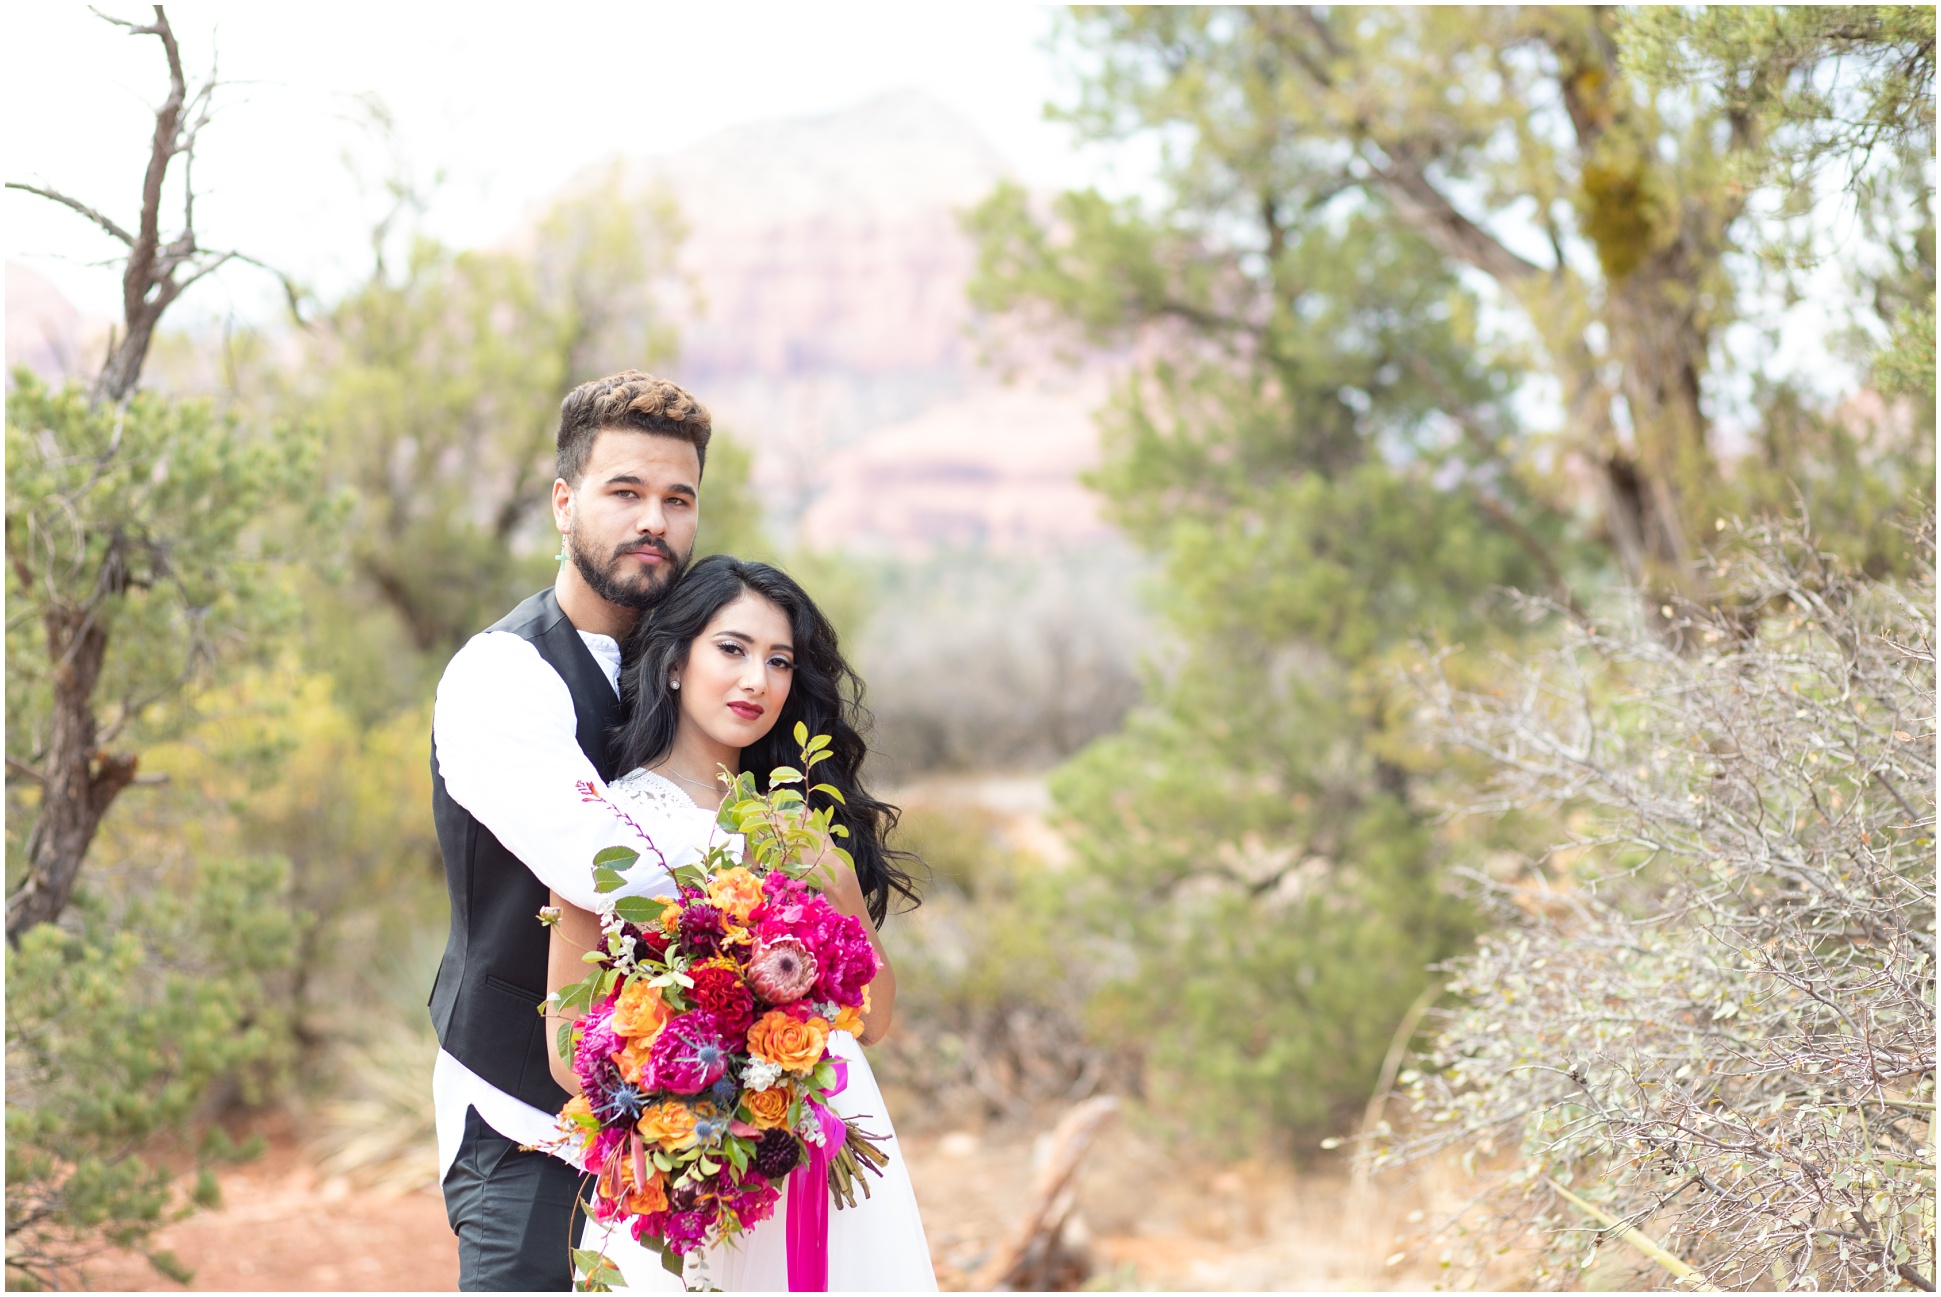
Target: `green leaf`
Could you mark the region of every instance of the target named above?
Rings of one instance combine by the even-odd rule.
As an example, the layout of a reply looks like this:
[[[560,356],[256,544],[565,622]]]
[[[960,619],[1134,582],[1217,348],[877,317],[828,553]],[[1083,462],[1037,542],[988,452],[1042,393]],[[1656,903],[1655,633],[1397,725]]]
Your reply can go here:
[[[827,783],[821,783],[814,786],[810,791],[814,793],[823,793],[839,804],[846,805],[846,800],[840,790]]]
[[[697,1162],[703,1175],[708,1176],[715,1176],[720,1170],[720,1163],[703,1155]]]
[[[794,727],[793,734],[799,747],[807,747],[811,742],[805,722],[798,721]]]
[[[601,866],[593,870],[594,883],[596,892],[603,894],[619,890],[625,883],[624,878],[614,870]]]
[[[592,861],[595,866],[605,866],[620,870],[626,870],[639,859],[639,852],[625,846],[615,845],[603,849],[596,854]]]
[[[783,766],[774,768],[770,773],[769,783],[772,791],[776,785],[798,783],[803,782],[803,775],[793,767]]]
[[[625,921],[644,927],[655,925],[668,907],[665,902],[637,896],[620,898],[614,905],[614,912]]]
[[[573,1025],[569,1022],[562,1022],[556,1031],[555,1046],[558,1057],[563,1061],[571,1062],[571,1054]]]

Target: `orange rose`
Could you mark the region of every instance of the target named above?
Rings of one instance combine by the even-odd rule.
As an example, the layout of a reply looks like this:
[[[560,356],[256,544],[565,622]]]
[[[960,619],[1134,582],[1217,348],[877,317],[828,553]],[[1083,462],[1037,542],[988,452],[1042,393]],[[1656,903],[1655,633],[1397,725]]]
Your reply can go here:
[[[776,1009],[765,1014],[753,1024],[748,1033],[748,1047],[752,1056],[774,1063],[787,1071],[806,1072],[822,1059],[830,1025],[818,1016],[802,1022]]]
[[[865,986],[862,993],[862,1004],[858,1007],[842,1007],[831,1025],[832,1030],[849,1031],[853,1036],[860,1037],[870,1006],[869,988]]]
[[[694,1131],[696,1117],[686,1105],[670,1100],[645,1109],[635,1127],[643,1140],[670,1152],[688,1148],[697,1143]]]
[[[760,879],[746,868],[736,867],[715,876],[709,883],[706,890],[711,901],[738,920],[745,923],[750,913],[765,897]]]
[[[766,1090],[745,1092],[742,1099],[743,1105],[750,1114],[751,1124],[762,1129],[786,1128],[792,1095],[785,1087],[777,1085]]]
[[[660,989],[641,979],[627,984],[616,1002],[612,1020],[613,1031],[620,1036],[648,1041],[654,1039],[673,1014],[662,999]]]

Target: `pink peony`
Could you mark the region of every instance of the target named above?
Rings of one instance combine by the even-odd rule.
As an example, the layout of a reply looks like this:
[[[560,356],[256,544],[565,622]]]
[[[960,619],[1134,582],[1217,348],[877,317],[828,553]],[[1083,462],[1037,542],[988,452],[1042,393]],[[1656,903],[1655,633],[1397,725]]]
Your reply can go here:
[[[672,1019],[656,1038],[650,1050],[649,1064],[656,1086],[674,1093],[691,1095],[709,1087],[726,1072],[730,1055],[718,1024],[711,1015],[703,1011],[693,1011]]]
[[[745,971],[748,982],[761,998],[771,1004],[782,1004],[799,998],[815,984],[818,972],[817,960],[803,940],[791,935],[779,935],[771,940],[761,940],[750,955]]]
[[[874,978],[878,970],[878,960],[862,922],[853,916],[835,915],[835,921],[823,925],[816,948],[819,968],[814,990],[817,996],[847,1007],[861,1007],[864,989]]]

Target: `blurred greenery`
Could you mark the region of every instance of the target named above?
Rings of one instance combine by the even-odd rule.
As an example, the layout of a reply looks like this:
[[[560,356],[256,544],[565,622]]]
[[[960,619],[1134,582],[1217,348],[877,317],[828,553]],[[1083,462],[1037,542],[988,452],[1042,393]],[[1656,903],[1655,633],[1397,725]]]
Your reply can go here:
[[[1552,633],[1491,593],[1504,586],[1547,594],[1557,616],[1597,616],[1635,582],[1652,617],[1672,591],[1703,599],[1716,518],[1804,505],[1844,551],[1878,571],[1909,562],[1907,520],[1932,476],[1932,403],[1828,411],[1786,377],[1752,373],[1752,453],[1723,457],[1707,383],[1722,331],[1803,263],[1822,235],[1796,222],[1766,260],[1734,261],[1767,219],[1747,194],[1812,185],[1799,164],[1863,102],[1892,161],[1865,170],[1872,238],[1893,256],[1852,259],[1874,277],[1878,321],[1916,338],[1933,296],[1932,215],[1893,206],[1930,191],[1931,19],[1871,16],[1877,45],[1854,44],[1847,20],[1569,9],[1560,8],[1077,8],[1063,43],[1080,95],[1063,117],[1099,143],[1142,137],[1161,148],[1160,185],[1146,198],[1112,201],[1092,190],[1041,198],[1004,184],[966,219],[980,252],[974,300],[1132,359],[1102,426],[1105,459],[1092,478],[1116,520],[1163,565],[1152,596],[1183,651],[1151,672],[1141,709],[1056,774],[1052,786],[1083,869],[1067,915],[1123,958],[1093,1002],[1091,1024],[1105,1042],[1142,1053],[1159,1102],[1214,1133],[1241,1127],[1303,1135],[1337,1126],[1366,1101],[1392,1032],[1436,961],[1464,947],[1476,920],[1453,892],[1454,871],[1521,856],[1534,828],[1513,816],[1467,835],[1438,821],[1439,791],[1468,772],[1418,740],[1405,666],[1433,650],[1459,675]],[[1758,104],[1631,70],[1665,61],[1622,51],[1624,40],[1670,42],[1774,84],[1844,50],[1878,78],[1832,102],[1796,95]],[[1536,382],[1562,395],[1552,426],[1526,400]],[[1753,126],[1758,114],[1815,122],[1820,134]],[[1892,342],[1882,372],[1910,368]]]
[[[1829,546],[1876,576],[1909,567],[1908,505],[1931,489],[1933,462],[1932,10],[1539,8],[1078,9],[1059,50],[1081,87],[1067,118],[1091,141],[1155,144],[1165,164],[1145,199],[1000,187],[965,220],[978,254],[974,304],[1120,364],[1092,484],[1136,553],[876,560],[788,549],[765,532],[747,445],[719,429],[710,452],[698,549],[780,561],[823,603],[873,688],[883,769],[898,778],[1045,766],[1070,858],[1038,850],[1012,817],[922,785],[900,832],[934,871],[928,905],[891,923],[902,1025],[880,1053],[887,1081],[1005,1115],[1115,1084],[1230,1147],[1243,1136],[1295,1147],[1358,1113],[1405,1009],[1482,922],[1455,882],[1460,871],[1516,869],[1549,837],[1539,823],[1443,821],[1443,796],[1479,772],[1422,739],[1408,668],[1432,652],[1462,681],[1636,595],[1704,598],[1724,516],[1804,508]],[[386,218],[369,276],[295,327],[159,340],[144,394],[115,410],[17,373],[8,401],[8,886],[23,877],[55,675],[43,614],[103,600],[102,734],[167,782],[129,786],[102,821],[70,910],[8,951],[9,1282],[53,1282],[100,1240],[143,1245],[154,1225],[196,1198],[168,1170],[237,1104],[319,1098],[333,1170],[423,1177],[430,1045],[415,992],[446,924],[441,871],[428,815],[429,694],[451,651],[553,575],[556,541],[545,506],[556,405],[571,384],[631,365],[676,374],[679,214],[669,194],[624,190],[616,172],[577,187],[508,246],[450,249]],[[1729,348],[1836,256],[1863,308],[1830,336],[1879,386],[1835,408],[1807,377]],[[1539,617],[1514,610],[1505,587],[1549,597]]]

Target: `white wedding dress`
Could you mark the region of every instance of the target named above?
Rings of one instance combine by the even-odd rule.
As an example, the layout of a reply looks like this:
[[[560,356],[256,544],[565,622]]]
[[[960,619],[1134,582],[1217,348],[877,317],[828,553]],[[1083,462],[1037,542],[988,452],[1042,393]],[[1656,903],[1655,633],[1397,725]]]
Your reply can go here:
[[[852,1207],[829,1210],[829,1291],[936,1291],[936,1281],[911,1181],[885,1105],[862,1048],[848,1032],[836,1032],[829,1038],[831,1051],[848,1061],[848,1083],[829,1106],[843,1118],[861,1118],[864,1130],[883,1136],[889,1159],[881,1177],[868,1177],[871,1196]],[[699,857],[711,841],[725,840],[711,812],[698,806],[670,780],[639,769],[608,785],[608,797],[637,821],[674,866]],[[786,1182],[774,1215],[732,1243],[706,1250],[700,1268],[708,1285],[727,1292],[788,1291],[785,1236],[790,1194]],[[600,1250],[620,1269],[625,1282],[618,1292],[682,1292],[682,1281],[663,1269],[659,1256],[636,1243],[624,1226],[610,1229],[588,1219],[579,1245]]]

